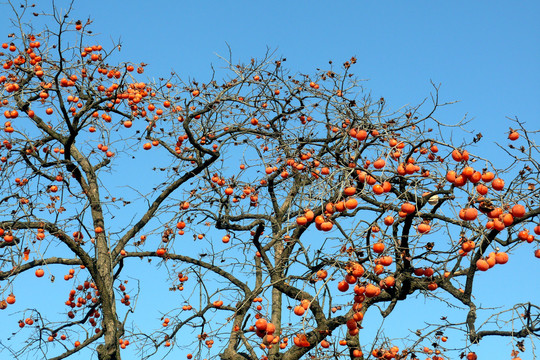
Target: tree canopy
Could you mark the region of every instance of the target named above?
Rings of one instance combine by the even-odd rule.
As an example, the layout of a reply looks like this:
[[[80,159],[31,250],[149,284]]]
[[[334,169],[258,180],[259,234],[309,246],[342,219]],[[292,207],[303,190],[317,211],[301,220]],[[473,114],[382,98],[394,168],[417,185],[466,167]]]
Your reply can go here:
[[[120,359],[122,352],[131,350],[141,358],[162,358],[167,354],[197,358],[248,359],[352,358],[357,359],[477,359],[473,348],[487,337],[513,338],[512,358],[518,358],[526,340],[538,345],[540,311],[534,302],[511,304],[479,318],[480,298],[475,291],[479,273],[504,265],[518,248],[529,247],[531,263],[538,257],[540,166],[535,132],[514,118],[500,153],[489,158],[474,154],[475,146],[485,141],[480,133],[465,133],[470,123],[440,121],[437,85],[428,101],[394,110],[388,108],[384,98],[371,98],[353,73],[355,57],[308,75],[287,70],[285,59],[272,55],[238,64],[224,58],[225,70],[203,82],[183,79],[174,72],[152,81],[144,77],[145,64],[122,59],[116,46],[99,45],[91,35],[91,24],[72,19],[59,11],[49,16],[47,29],[32,28],[27,8],[13,12],[19,32],[9,35],[0,55],[1,106],[5,122],[1,132],[0,305],[3,326],[12,330],[14,340],[0,342],[0,351],[16,358],[62,359],[79,354],[95,354],[99,360]],[[397,341],[379,331],[372,337],[362,337],[364,316],[388,317],[402,302],[422,303],[418,296],[437,302],[443,316],[448,306],[460,309],[460,321],[444,318]],[[149,268],[169,280],[154,285],[169,289],[174,298],[154,321],[140,320],[149,310],[136,305],[148,289],[138,285]],[[49,280],[49,292],[62,291],[62,303],[48,301],[46,293],[29,308],[20,308],[20,288]],[[455,142],[456,134],[467,134],[464,141]],[[381,322],[380,329],[398,326]]]

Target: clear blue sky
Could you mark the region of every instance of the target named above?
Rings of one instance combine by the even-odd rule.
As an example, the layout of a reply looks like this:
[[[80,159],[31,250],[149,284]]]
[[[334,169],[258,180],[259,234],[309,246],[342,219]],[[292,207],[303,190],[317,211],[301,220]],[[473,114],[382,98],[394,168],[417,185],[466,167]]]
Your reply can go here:
[[[353,71],[358,77],[369,80],[364,87],[376,97],[384,96],[392,108],[420,103],[433,90],[430,81],[441,85],[441,102],[461,101],[435,114],[441,120],[452,124],[465,116],[473,121],[467,127],[475,133],[480,131],[489,139],[500,139],[503,144],[510,124],[505,117],[517,117],[534,130],[540,130],[540,42],[540,2],[534,1],[225,1],[115,1],[93,0],[76,2],[73,17],[83,20],[89,17],[94,20],[92,28],[103,45],[121,39],[122,45],[121,56],[128,60],[148,63],[146,75],[163,76],[174,70],[183,78],[209,79],[211,66],[220,67],[222,62],[216,54],[228,56],[228,44],[235,60],[247,62],[252,58],[261,58],[268,49],[287,59],[286,66],[293,72],[312,73],[317,68],[326,68],[330,59],[339,64],[354,56],[359,60]],[[522,282],[527,279],[527,269],[539,269],[538,262],[533,266],[515,262],[478,277],[487,279],[481,291],[489,297],[503,299],[498,305],[503,305],[508,293],[501,283],[513,283],[512,276],[518,271],[523,272]],[[13,31],[6,20],[10,11],[7,5],[0,4],[0,38]],[[501,348],[506,359],[512,347],[505,341],[494,353],[483,344],[479,353],[499,359]],[[530,253],[526,261],[535,261]],[[57,1],[60,7],[69,2]],[[492,151],[494,147],[489,147],[480,151]],[[2,324],[7,318],[1,313]],[[63,289],[60,297],[64,298],[66,293]],[[47,0],[38,0],[39,6]]]
[[[473,128],[480,130],[497,125],[493,129],[506,129],[504,116],[516,116],[533,124],[540,109],[538,98],[540,91],[540,48],[537,41],[540,33],[540,24],[537,20],[540,4],[535,1],[464,1],[442,2],[399,1],[393,2],[347,1],[332,2],[316,1],[195,1],[181,2],[156,0],[135,2],[93,1],[76,4],[77,13],[90,15],[95,21],[94,30],[114,39],[121,38],[126,56],[149,63],[157,73],[174,68],[180,75],[204,79],[209,73],[209,64],[220,66],[220,61],[215,54],[228,56],[228,43],[236,60],[248,61],[252,57],[261,57],[268,47],[287,59],[287,66],[294,71],[306,73],[327,65],[329,60],[342,63],[354,55],[359,59],[354,71],[359,77],[371,80],[365,86],[376,96],[383,96],[394,106],[417,103],[431,92],[430,80],[441,85],[441,98],[446,101],[461,100],[448,112],[457,117],[467,115],[474,118]]]

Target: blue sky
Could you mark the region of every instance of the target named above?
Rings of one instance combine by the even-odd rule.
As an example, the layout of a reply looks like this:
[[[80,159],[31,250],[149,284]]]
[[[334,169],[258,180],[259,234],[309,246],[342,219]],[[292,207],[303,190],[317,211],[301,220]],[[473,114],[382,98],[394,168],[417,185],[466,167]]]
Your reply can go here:
[[[540,6],[534,1],[506,2],[502,1],[448,2],[389,2],[343,1],[330,3],[321,1],[275,2],[270,3],[253,1],[224,2],[220,1],[185,2],[157,1],[132,3],[95,1],[76,4],[77,12],[90,15],[95,21],[94,30],[113,39],[121,38],[126,56],[150,63],[149,71],[174,69],[183,76],[202,78],[209,75],[209,65],[221,66],[216,54],[228,56],[227,43],[231,47],[233,58],[242,61],[263,56],[267,48],[286,58],[288,67],[294,72],[312,72],[315,68],[327,66],[330,59],[339,64],[354,56],[359,59],[354,71],[360,78],[369,79],[366,88],[376,96],[383,96],[396,107],[421,101],[432,90],[430,81],[441,85],[441,98],[445,101],[462,101],[448,110],[451,116],[460,117],[466,114],[475,120],[472,127],[480,129],[497,124],[492,130],[505,130],[505,116],[516,117],[534,124],[534,114],[539,114],[540,73],[537,68],[540,57],[540,48],[537,44],[540,25],[535,19]]]
[[[149,63],[148,74],[159,76],[173,69],[183,77],[204,79],[209,76],[211,64],[217,67],[223,64],[217,55],[228,57],[228,44],[236,61],[262,57],[268,49],[287,59],[287,66],[294,72],[310,73],[319,67],[327,67],[329,59],[339,64],[354,56],[359,59],[353,73],[368,81],[364,87],[375,96],[383,96],[392,105],[416,104],[429,95],[432,89],[430,81],[440,85],[442,101],[461,101],[449,109],[449,117],[461,117],[466,114],[474,120],[472,127],[489,131],[505,130],[505,116],[518,117],[533,125],[535,114],[539,113],[540,73],[537,68],[540,57],[540,48],[537,44],[540,25],[535,18],[540,6],[536,1],[506,2],[502,1],[398,2],[343,1],[330,3],[319,1],[276,2],[238,1],[233,2],[213,1],[184,2],[166,1],[115,2],[98,0],[90,2],[75,2],[73,17],[85,20],[89,17],[94,21],[92,29],[103,43],[122,40],[122,57]],[[0,29],[4,29],[7,24],[3,22]]]
[[[77,1],[72,18],[84,20],[89,17],[94,21],[92,29],[104,46],[120,39],[123,45],[120,55],[135,62],[147,62],[147,76],[165,76],[173,69],[183,78],[209,79],[212,65],[218,68],[224,64],[217,55],[228,56],[228,45],[235,61],[248,62],[252,57],[261,58],[269,48],[277,56],[287,58],[286,66],[293,72],[312,73],[318,68],[327,68],[329,59],[339,65],[354,55],[359,61],[352,71],[360,78],[366,79],[365,89],[375,97],[385,97],[391,108],[418,104],[434,90],[430,82],[441,85],[441,102],[460,102],[442,109],[435,116],[443,122],[452,123],[465,117],[471,120],[467,128],[474,133],[482,132],[487,139],[479,152],[495,151],[492,143],[497,140],[504,144],[510,123],[505,117],[516,117],[526,122],[531,130],[540,130],[538,115],[540,111],[540,48],[538,41],[540,33],[540,3],[536,1],[428,1],[337,1],[333,2],[313,1],[188,1],[93,1]],[[489,274],[479,274],[487,281],[480,290],[493,299],[507,299],[506,288],[500,288],[501,278],[511,284],[513,272],[523,271],[521,281],[527,281],[527,269],[538,269],[538,263],[532,266],[508,263],[505,271],[499,268]],[[5,21],[9,8],[0,3],[0,35],[13,31]],[[485,355],[495,355],[484,347]],[[520,301],[527,301],[517,292]],[[535,261],[529,253],[528,261]],[[505,343],[504,351],[511,348]],[[59,6],[68,2],[58,1]]]

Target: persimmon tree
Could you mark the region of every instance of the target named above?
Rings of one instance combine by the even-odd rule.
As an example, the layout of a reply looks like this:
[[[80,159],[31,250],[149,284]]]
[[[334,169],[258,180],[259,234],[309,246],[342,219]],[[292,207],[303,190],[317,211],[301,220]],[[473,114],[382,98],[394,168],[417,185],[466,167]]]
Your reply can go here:
[[[363,359],[476,358],[473,347],[487,337],[516,338],[512,356],[517,358],[526,337],[535,344],[540,330],[538,305],[518,303],[479,320],[474,284],[479,273],[505,264],[516,248],[538,243],[534,236],[540,234],[538,188],[540,173],[535,135],[515,119],[506,140],[518,145],[501,148],[509,162],[474,155],[475,144],[486,140],[463,132],[467,123],[445,124],[434,115],[440,106],[435,88],[431,103],[389,111],[383,98],[371,99],[350,71],[357,59],[307,75],[287,72],[284,59],[268,57],[240,65],[224,58],[224,74],[204,82],[183,80],[175,73],[155,81],[144,80],[144,65],[121,60],[116,46],[99,45],[89,30],[91,23],[71,19],[69,12],[35,13],[48,21],[47,28],[37,30],[26,16],[33,8],[14,8],[13,21],[17,31],[2,44],[1,105],[5,122],[1,132],[0,303],[3,327],[13,327],[20,345],[2,345],[15,358],[60,359],[91,351],[100,359],[120,359],[123,349],[132,348],[142,359],[175,354],[189,358],[255,359],[346,358]],[[462,322],[442,321],[395,343],[380,334],[367,342],[362,336],[362,320],[374,313],[387,318],[401,302],[414,301],[417,295],[462,308]],[[137,321],[143,310],[135,306],[146,290],[135,283],[146,274],[128,270],[142,263],[170,279],[162,284],[174,299],[152,323]],[[60,315],[44,300],[30,309],[18,309],[19,291],[28,282],[42,282],[49,278],[51,293],[60,281],[70,284]],[[463,334],[463,340],[447,345],[449,330]],[[453,143],[450,134],[471,139]],[[531,247],[531,261],[540,254]],[[3,317],[11,310],[18,318]]]

